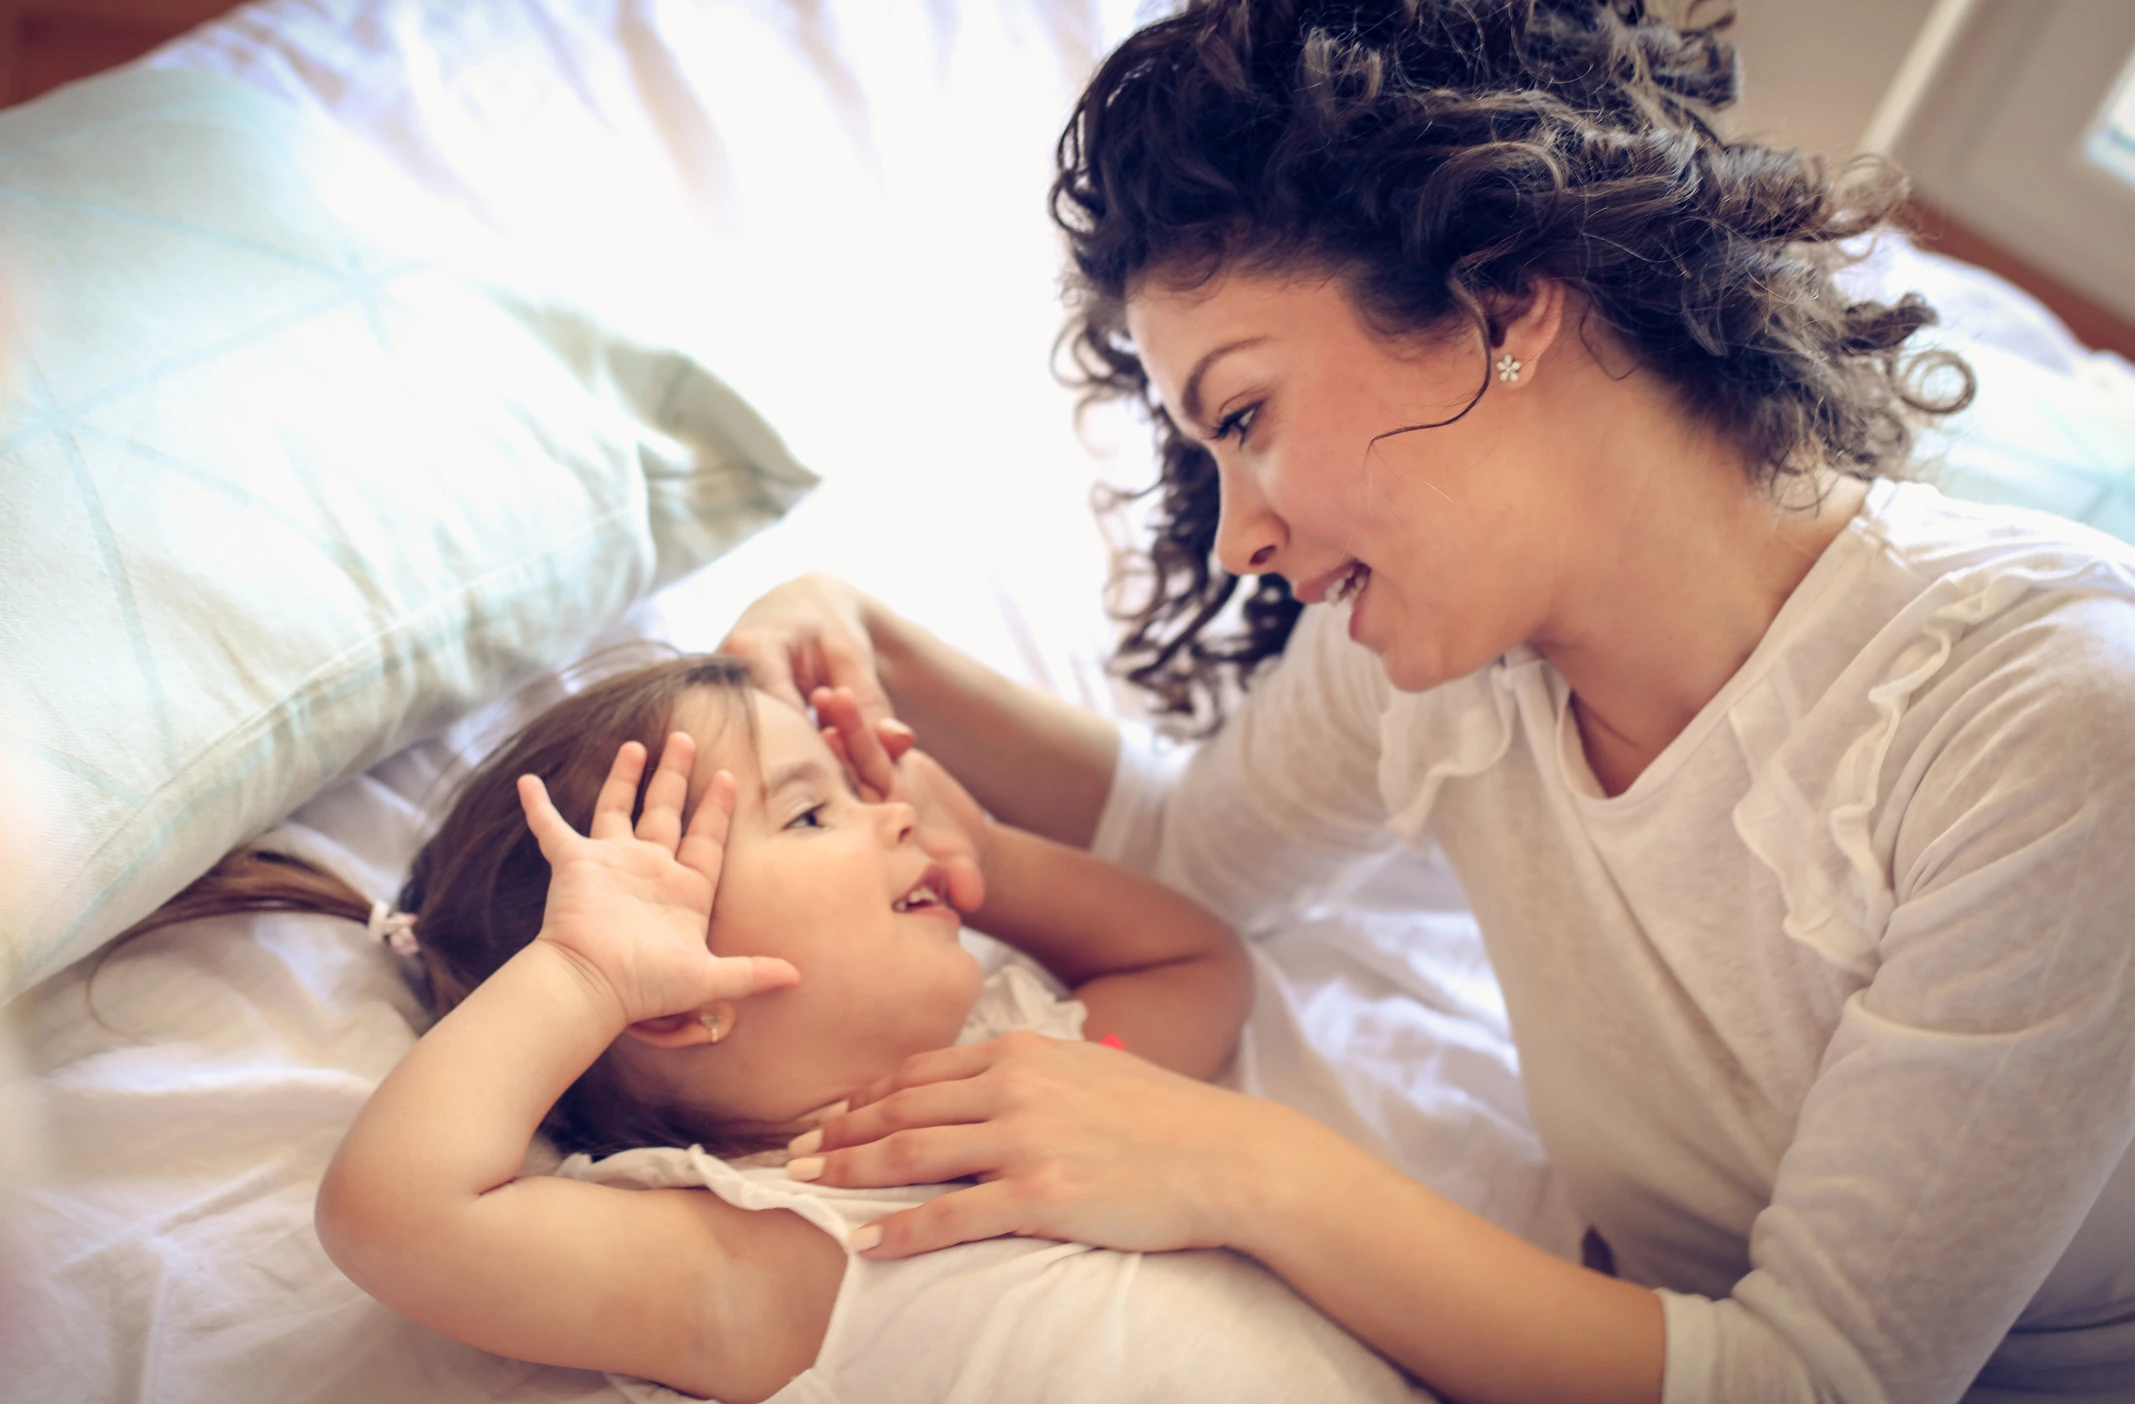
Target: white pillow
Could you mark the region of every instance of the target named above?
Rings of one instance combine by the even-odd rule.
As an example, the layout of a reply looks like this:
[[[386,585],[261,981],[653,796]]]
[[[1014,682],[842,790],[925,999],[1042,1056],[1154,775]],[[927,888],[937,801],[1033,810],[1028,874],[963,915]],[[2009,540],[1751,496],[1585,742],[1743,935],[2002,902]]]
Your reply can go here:
[[[0,653],[8,766],[38,797],[24,823],[33,872],[0,902],[1,999],[92,951],[203,872],[218,856],[310,797],[553,664],[638,598],[774,520],[815,482],[748,406],[686,354],[622,336],[596,318],[504,277],[505,252],[318,121],[243,85],[206,74],[130,70],[80,84],[0,117],[0,301],[8,308],[9,401],[0,424]]]

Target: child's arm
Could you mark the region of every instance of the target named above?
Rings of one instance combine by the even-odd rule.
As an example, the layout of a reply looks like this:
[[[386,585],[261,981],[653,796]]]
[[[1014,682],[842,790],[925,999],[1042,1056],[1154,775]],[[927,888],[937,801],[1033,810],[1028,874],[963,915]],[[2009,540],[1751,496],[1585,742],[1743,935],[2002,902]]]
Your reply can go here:
[[[1252,972],[1245,950],[1232,930],[1193,901],[1152,880],[1074,849],[1005,825],[990,824],[984,846],[985,902],[970,918],[972,925],[1027,952],[1055,974],[1089,1010],[1084,1032],[1093,1041],[1113,1034],[1132,1052],[1166,1068],[1204,1079],[1218,1071],[1233,1051],[1252,1002]]]
[[[530,817],[554,870],[543,933],[449,1012],[391,1072],[351,1127],[321,1186],[316,1214],[321,1243],[350,1278],[381,1301],[424,1325],[483,1349],[537,1362],[625,1372],[727,1400],[763,1399],[812,1362],[844,1267],[840,1246],[792,1214],[743,1212],[700,1190],[627,1191],[551,1177],[514,1178],[537,1126],[552,1103],[633,1022],[792,983],[785,963],[713,958],[704,938],[733,782],[716,780],[684,835],[678,817],[692,753],[686,737],[668,743],[634,836],[628,819],[644,751],[626,746],[603,791],[589,839],[574,834],[532,782],[521,781]]]

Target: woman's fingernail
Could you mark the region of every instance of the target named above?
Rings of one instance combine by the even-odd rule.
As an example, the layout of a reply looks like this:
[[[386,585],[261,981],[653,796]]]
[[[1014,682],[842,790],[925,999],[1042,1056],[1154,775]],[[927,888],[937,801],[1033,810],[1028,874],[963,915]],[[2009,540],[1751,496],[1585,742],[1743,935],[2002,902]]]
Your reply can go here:
[[[870,1224],[853,1231],[848,1240],[850,1246],[854,1251],[863,1252],[876,1246],[882,1241],[883,1231],[879,1225]]]
[[[791,1140],[787,1148],[790,1153],[797,1156],[807,1155],[818,1150],[822,1145],[823,1135],[821,1128],[815,1128],[802,1133]]]
[[[819,1120],[827,1120],[832,1117],[844,1114],[849,1109],[849,1102],[845,1100],[840,1100],[823,1109],[819,1116]]]
[[[791,1160],[786,1167],[789,1178],[802,1181],[814,1181],[822,1175],[825,1160],[818,1156],[808,1156]]]

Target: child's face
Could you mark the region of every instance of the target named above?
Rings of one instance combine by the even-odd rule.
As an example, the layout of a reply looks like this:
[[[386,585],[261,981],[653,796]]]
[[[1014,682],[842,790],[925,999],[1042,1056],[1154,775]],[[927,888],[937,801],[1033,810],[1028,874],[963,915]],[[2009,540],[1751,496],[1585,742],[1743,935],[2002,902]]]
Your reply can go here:
[[[917,843],[914,811],[905,803],[867,803],[855,795],[840,764],[809,720],[779,699],[758,693],[759,754],[747,756],[747,733],[728,698],[686,698],[674,723],[698,739],[700,752],[690,791],[699,797],[718,768],[737,775],[738,797],[709,932],[715,954],[783,956],[801,972],[799,986],[739,1002],[733,1032],[718,1045],[689,1050],[700,1058],[680,1093],[728,1126],[782,1123],[844,1096],[912,1055],[952,1045],[978,994],[980,969],[960,943],[961,915],[948,905],[940,871]]]

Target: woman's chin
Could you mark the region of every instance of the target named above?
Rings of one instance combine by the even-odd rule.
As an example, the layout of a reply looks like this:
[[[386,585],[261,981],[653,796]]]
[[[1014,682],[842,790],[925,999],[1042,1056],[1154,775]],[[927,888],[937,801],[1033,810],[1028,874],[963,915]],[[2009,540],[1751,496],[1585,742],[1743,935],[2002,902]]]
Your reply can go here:
[[[1372,651],[1378,655],[1389,682],[1397,691],[1414,694],[1426,692],[1484,666],[1487,658],[1471,667],[1456,669],[1436,650],[1397,645]]]

